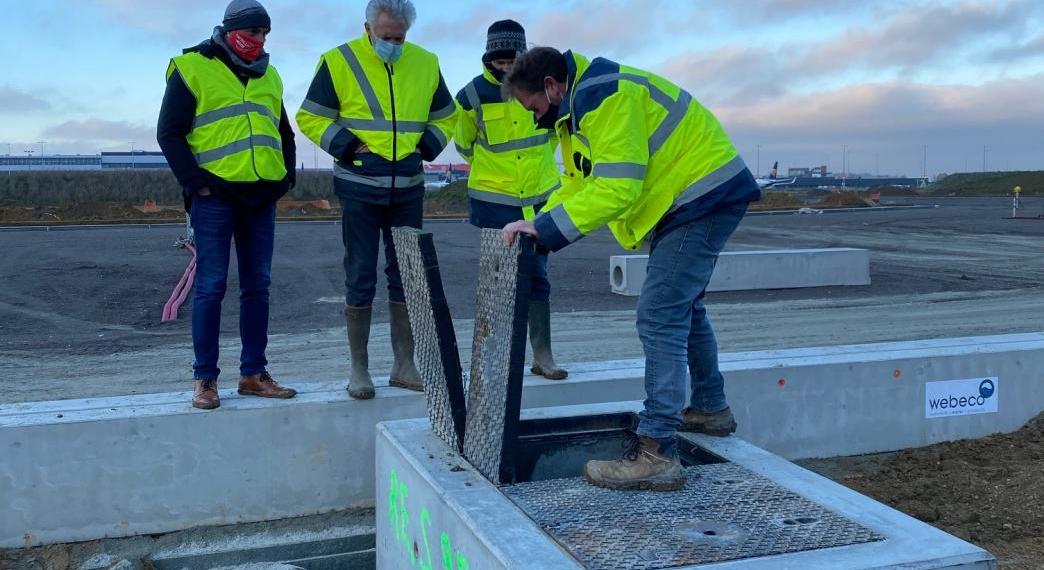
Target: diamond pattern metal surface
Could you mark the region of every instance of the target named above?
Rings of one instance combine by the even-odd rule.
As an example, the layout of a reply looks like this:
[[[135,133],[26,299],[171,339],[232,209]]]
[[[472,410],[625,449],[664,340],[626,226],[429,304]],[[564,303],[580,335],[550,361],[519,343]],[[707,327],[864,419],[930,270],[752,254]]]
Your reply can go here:
[[[676,492],[618,492],[594,487],[580,478],[541,481],[504,487],[503,492],[589,570],[627,569],[654,570],[797,552],[879,541],[884,537],[742,467],[725,463],[687,467],[687,486]]]
[[[496,484],[511,482],[514,476],[513,452],[517,439],[524,363],[529,292],[533,263],[533,241],[523,237],[508,247],[501,238],[499,229],[484,229],[481,235],[480,258],[471,372],[467,388],[467,424],[465,432],[464,455],[487,479]]]
[[[424,382],[428,413],[434,433],[452,448],[461,451],[463,446],[466,410],[460,358],[451,316],[443,287],[433,240],[431,233],[407,227],[393,228],[392,233],[403,283],[415,347],[415,362]]]

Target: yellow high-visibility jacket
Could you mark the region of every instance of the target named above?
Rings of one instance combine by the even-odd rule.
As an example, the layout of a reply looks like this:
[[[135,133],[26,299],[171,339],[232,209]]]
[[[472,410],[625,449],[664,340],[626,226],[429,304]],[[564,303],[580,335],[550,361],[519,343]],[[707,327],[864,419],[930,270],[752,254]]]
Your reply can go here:
[[[176,70],[196,99],[195,120],[186,140],[200,167],[226,181],[234,182],[279,181],[286,177],[287,173],[283,155],[279,126],[282,116],[282,82],[274,66],[269,65],[263,77],[248,80],[246,85],[218,58],[209,58],[197,52],[189,52],[172,59],[167,70],[167,80]]]
[[[332,49],[322,55],[308,93],[296,117],[299,126],[305,135],[334,158],[335,187],[349,189],[379,200],[388,196],[393,189],[424,187],[421,159],[434,160],[452,138],[456,117],[456,104],[446,87],[435,55],[410,42],[404,44],[402,57],[393,65],[385,64],[377,55],[366,33],[359,38]],[[364,143],[370,152],[356,155],[355,150]]]
[[[745,164],[717,119],[688,93],[660,76],[600,58],[591,61],[579,54],[566,51],[569,93],[561,106],[556,128],[561,142],[565,172],[562,189],[555,192],[535,221],[542,244],[555,251],[607,224],[619,243],[627,249],[637,249],[665,215],[702,197],[747,170]]]
[[[460,108],[455,137],[456,149],[472,166],[468,181],[469,197],[478,201],[520,207],[526,220],[535,218],[535,207],[543,204],[560,185],[560,172],[555,162],[554,151],[557,140],[552,130],[538,128],[533,119],[533,114],[512,98],[505,99],[502,93],[502,85],[487,69],[483,74],[475,78],[457,94],[456,100]]]

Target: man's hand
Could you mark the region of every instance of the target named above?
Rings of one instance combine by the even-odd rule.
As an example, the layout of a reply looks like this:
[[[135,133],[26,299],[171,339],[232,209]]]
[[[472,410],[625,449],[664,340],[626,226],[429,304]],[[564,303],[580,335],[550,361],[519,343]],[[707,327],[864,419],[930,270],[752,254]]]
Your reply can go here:
[[[520,220],[507,224],[502,230],[502,237],[508,245],[513,245],[518,234],[522,233],[536,238],[540,237],[533,223],[525,220]]]
[[[207,187],[203,187],[203,188],[198,189],[197,194],[201,196],[208,196],[211,194],[211,190]]]
[[[356,149],[355,153],[358,154],[367,153],[371,152],[366,143],[362,144]]]

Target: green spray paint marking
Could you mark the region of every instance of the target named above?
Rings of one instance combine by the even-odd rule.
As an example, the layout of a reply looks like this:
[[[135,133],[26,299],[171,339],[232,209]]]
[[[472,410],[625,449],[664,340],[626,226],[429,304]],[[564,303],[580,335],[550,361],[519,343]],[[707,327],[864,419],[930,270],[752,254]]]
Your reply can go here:
[[[420,570],[435,570],[433,565],[429,539],[429,531],[432,524],[430,513],[425,507],[421,509],[419,519],[420,542],[411,536],[409,525],[411,519],[409,515],[408,504],[409,488],[399,479],[396,470],[390,470],[389,476],[388,513],[389,522],[396,540],[405,550],[409,557],[411,565],[419,566]],[[439,545],[443,570],[471,570],[468,561],[464,554],[454,549],[450,537],[446,532],[441,532]],[[423,553],[419,550],[423,546]]]

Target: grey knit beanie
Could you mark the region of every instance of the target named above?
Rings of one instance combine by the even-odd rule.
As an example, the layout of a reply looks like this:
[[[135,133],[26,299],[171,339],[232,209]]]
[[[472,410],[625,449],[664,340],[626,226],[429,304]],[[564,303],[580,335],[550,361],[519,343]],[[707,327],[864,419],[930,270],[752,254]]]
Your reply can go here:
[[[271,29],[271,20],[265,8],[256,0],[232,0],[228,5],[224,14],[223,25],[226,32],[231,31],[252,28],[258,28]]]

